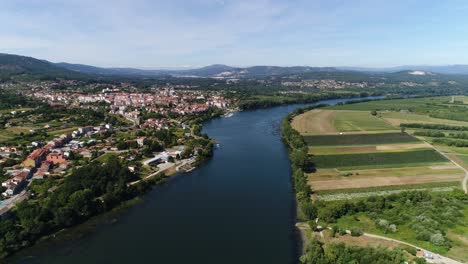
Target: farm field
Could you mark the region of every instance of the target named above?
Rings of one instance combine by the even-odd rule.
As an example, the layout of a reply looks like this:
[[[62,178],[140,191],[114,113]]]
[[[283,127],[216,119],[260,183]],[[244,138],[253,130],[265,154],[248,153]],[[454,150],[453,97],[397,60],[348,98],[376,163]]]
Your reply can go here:
[[[314,124],[302,124],[301,134],[308,148],[309,159],[315,167],[312,173],[305,173],[307,182],[312,187],[312,204],[317,203],[319,225],[336,225],[342,229],[359,229],[365,232],[401,240],[442,255],[465,262],[468,262],[468,209],[461,184],[466,172],[451,161],[453,161],[468,170],[468,97],[456,96],[455,98],[449,97],[419,98],[375,101],[325,107],[320,113],[324,116],[329,109],[328,119],[322,121],[321,126],[330,128],[323,133],[313,129]],[[350,204],[350,208],[361,208],[365,204],[369,206],[361,211],[351,209],[346,213],[340,214]],[[394,231],[382,228],[382,223],[393,224]],[[426,196],[433,197],[431,202],[423,202]],[[410,127],[400,128],[400,124],[414,124]],[[350,239],[349,243],[368,243]],[[435,235],[442,237],[440,241],[435,241]],[[309,113],[312,117],[316,118],[317,113]],[[409,203],[408,196],[415,200]],[[377,111],[376,115],[371,115],[371,111]],[[437,124],[429,127],[423,124]],[[386,126],[394,127],[389,131]],[[322,236],[318,239],[328,239]],[[390,202],[392,206],[386,207]]]
[[[376,187],[389,186],[410,185],[440,182],[447,182],[452,181],[459,182],[463,178],[464,174],[460,173],[452,173],[448,174],[428,174],[409,176],[387,176],[385,177],[375,176],[370,179],[369,177],[342,177],[341,179],[333,180],[319,180],[309,181],[315,190],[331,190],[346,189],[363,188]]]
[[[459,168],[454,165],[450,163],[441,163],[444,165],[434,166],[418,166],[414,167],[394,168],[361,169],[348,170],[342,169],[319,169],[314,173],[309,174],[309,181],[324,180],[338,180],[344,178],[342,177],[354,178],[383,177],[395,177],[412,176],[425,175],[448,174],[458,174],[462,175],[463,173]]]
[[[293,118],[292,127],[301,133],[308,134],[326,134],[340,132],[371,131],[392,131],[398,129],[381,118],[371,115],[370,112],[358,111],[347,111],[333,110],[315,109]]]
[[[332,135],[305,135],[304,139],[307,144],[311,146],[329,146],[352,145],[367,145],[384,144],[405,143],[416,142],[420,142],[418,139],[406,133],[396,132],[392,133],[384,133],[362,134],[354,134]]]
[[[329,200],[337,200],[354,198],[359,197],[357,198],[367,197],[371,195],[378,195],[396,193],[401,192],[407,190],[423,190],[446,189],[461,189],[459,182],[450,181],[452,182],[438,182],[419,184],[408,185],[400,186],[402,185],[390,186],[380,186],[364,188],[349,188],[345,189],[323,190],[317,190],[316,195],[320,196],[320,199],[327,198],[334,198]]]
[[[426,111],[430,109],[446,109],[451,97],[434,97],[364,102],[346,105],[337,105],[309,111],[294,118],[291,125],[303,135],[304,140],[309,147],[310,160],[315,166],[316,172],[307,174],[309,186],[320,195],[321,192],[347,191],[351,190],[355,193],[365,192],[374,188],[390,188],[393,192],[402,189],[426,189],[442,191],[448,191],[454,188],[460,188],[464,173],[461,169],[455,166],[446,158],[435,150],[433,146],[424,141],[432,142],[430,137],[415,137],[405,132],[400,131],[399,123],[427,123],[457,126],[468,126],[468,122],[431,117]],[[468,168],[468,155],[461,155],[460,153],[468,154],[467,149],[445,146],[451,150],[449,157],[460,160]],[[454,97],[457,102],[468,101],[468,97]],[[376,109],[384,110],[375,116],[370,113]],[[413,129],[406,129],[412,133]]]
[[[337,132],[335,128],[332,123],[332,121],[334,118],[335,111],[329,111],[321,109],[315,109],[295,117],[292,121],[291,125],[295,129],[301,133],[323,134]]]
[[[395,130],[396,128],[380,118],[372,115],[368,112],[360,111],[335,111],[335,117],[333,121],[333,125],[337,130],[341,132],[354,131],[365,131],[388,130]]]
[[[403,123],[421,123],[442,124],[458,126],[468,126],[468,122],[452,120],[436,118],[431,117],[426,115],[413,113],[391,112],[381,112],[380,115],[388,122],[394,126],[399,127]]]
[[[413,112],[421,112],[425,113],[429,110],[436,108],[447,103],[451,100],[451,96],[444,96],[440,97],[434,97],[418,98],[378,100],[356,103],[340,105],[328,106],[323,109],[340,110],[370,111],[374,110],[381,111],[387,110],[390,111],[394,111],[407,110]]]
[[[315,147],[313,146],[309,148],[309,154],[316,155],[339,154],[363,153],[378,152],[391,152],[404,151],[413,149],[413,150],[425,148],[431,146],[426,143],[411,143],[409,144],[399,144],[377,145],[371,145],[365,146],[367,145],[351,146],[321,146]]]
[[[447,162],[447,159],[433,149],[427,149],[398,152],[367,153],[327,155],[320,155],[312,157],[312,162],[314,162],[317,168],[352,168],[367,167],[365,168],[373,167],[377,168],[390,167],[404,167],[411,166],[411,164],[438,163]]]

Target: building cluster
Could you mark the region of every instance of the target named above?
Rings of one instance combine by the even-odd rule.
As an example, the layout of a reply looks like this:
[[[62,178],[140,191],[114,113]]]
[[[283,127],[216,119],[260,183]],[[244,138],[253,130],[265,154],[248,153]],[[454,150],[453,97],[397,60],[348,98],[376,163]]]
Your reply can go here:
[[[168,89],[159,89],[152,93],[139,93],[111,92],[97,93],[91,94],[58,92],[49,90],[42,90],[31,92],[32,96],[43,100],[51,104],[56,103],[60,103],[68,105],[74,105],[78,106],[91,103],[104,102],[108,103],[114,111],[124,111],[128,108],[138,108],[156,112],[163,111],[169,111],[181,114],[200,112],[205,111],[211,106],[221,108],[225,108],[231,105],[229,101],[220,95],[206,96],[202,92],[192,91],[184,91]]]
[[[370,85],[366,82],[356,82],[358,83],[352,82],[338,81],[330,79],[323,79],[319,80],[311,80],[289,81],[283,81],[282,84],[283,86],[296,87],[305,87],[322,89],[327,90],[337,89],[354,88],[365,88],[369,86]]]
[[[85,147],[85,142],[76,140],[83,136],[91,136],[97,133],[103,133],[113,128],[110,124],[96,127],[89,126],[80,128],[70,133],[63,134],[51,140],[44,145],[38,142],[32,142],[30,147],[35,149],[23,160],[21,164],[13,166],[6,171],[6,175],[10,177],[1,184],[6,190],[1,194],[5,197],[9,197],[16,194],[24,188],[27,184],[28,180],[33,179],[42,179],[52,174],[60,175],[64,173],[69,167],[71,153],[83,154],[89,157],[91,156],[89,149]],[[0,155],[5,159],[9,157],[13,154],[18,155],[23,154],[15,149],[15,147],[0,147]],[[89,140],[87,143],[94,140]]]
[[[133,93],[121,92],[115,88],[110,89],[103,89],[101,93],[92,93],[88,94],[59,92],[49,89],[32,91],[29,95],[40,99],[50,104],[62,104],[70,106],[89,108],[90,104],[95,103],[104,102],[110,105],[109,110],[111,114],[118,114],[138,125],[144,124],[147,127],[163,128],[167,125],[165,120],[157,120],[151,119],[145,120],[141,120],[141,112],[157,113],[164,115],[171,113],[182,115],[205,112],[211,107],[215,107],[224,109],[230,106],[230,101],[226,99],[218,92],[209,92],[194,90],[175,90],[172,88],[153,88],[151,93]]]

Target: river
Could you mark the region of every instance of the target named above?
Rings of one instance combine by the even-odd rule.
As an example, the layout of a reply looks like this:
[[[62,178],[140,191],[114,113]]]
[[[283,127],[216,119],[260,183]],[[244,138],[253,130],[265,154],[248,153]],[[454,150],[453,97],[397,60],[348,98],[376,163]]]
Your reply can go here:
[[[278,264],[294,263],[296,259],[296,240],[294,231],[295,215],[294,197],[290,176],[290,166],[286,149],[280,138],[280,123],[285,116],[296,108],[304,105],[289,105],[260,110],[239,112],[228,118],[219,118],[206,122],[202,130],[221,144],[215,150],[213,158],[201,167],[189,173],[179,175],[163,186],[154,189],[143,197],[142,201],[127,209],[116,217],[116,221],[103,221],[82,235],[55,242],[42,242],[33,247],[20,252],[14,259],[13,263],[88,263],[212,263],[261,263]],[[348,100],[325,100],[319,103],[334,104]]]

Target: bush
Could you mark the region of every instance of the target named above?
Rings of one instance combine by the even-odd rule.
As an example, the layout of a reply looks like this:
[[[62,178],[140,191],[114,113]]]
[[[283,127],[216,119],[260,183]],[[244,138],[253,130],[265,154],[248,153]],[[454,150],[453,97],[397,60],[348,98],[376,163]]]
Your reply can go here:
[[[445,245],[445,239],[442,234],[438,233],[431,235],[430,238],[430,242],[435,245],[441,246]]]
[[[307,219],[309,220],[313,220],[317,218],[317,208],[310,202],[304,202],[302,206],[302,211]]]
[[[350,231],[351,231],[351,236],[357,237],[362,235],[363,233],[361,229],[357,227],[352,227]]]
[[[335,224],[332,228],[331,232],[331,236],[334,237],[335,237],[338,232],[339,234],[339,229]]]
[[[413,246],[404,245],[403,244],[402,249],[406,251],[410,254],[414,256],[416,256],[417,252],[416,248],[412,247]]]
[[[315,221],[311,220],[307,222],[309,223],[308,224],[312,232],[313,231],[315,232],[318,231],[317,225]]]

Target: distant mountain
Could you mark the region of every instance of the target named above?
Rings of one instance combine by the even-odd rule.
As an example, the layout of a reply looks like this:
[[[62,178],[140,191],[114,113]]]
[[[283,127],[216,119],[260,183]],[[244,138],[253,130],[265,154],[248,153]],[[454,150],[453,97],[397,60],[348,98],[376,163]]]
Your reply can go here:
[[[172,76],[179,77],[236,78],[260,78],[272,76],[297,76],[303,78],[317,78],[365,80],[370,77],[369,74],[374,78],[378,78],[380,74],[395,74],[401,77],[407,76],[422,77],[434,76],[434,74],[451,74],[468,75],[468,65],[430,66],[404,66],[385,68],[339,67],[323,67],[295,66],[291,67],[271,66],[235,67],[220,64],[216,64],[200,68],[179,70],[171,69],[158,69],[152,70],[148,69],[126,68],[106,68],[80,64],[72,64],[63,62],[59,63],[52,63],[48,61],[23,56],[7,54],[0,54],[0,78],[4,79],[17,75],[27,75],[61,77],[68,77],[111,76],[144,77]]]
[[[240,68],[237,68],[225,65],[219,64],[213,64],[215,65],[211,65],[204,67],[196,69],[192,69],[175,71],[169,71],[172,73],[178,75],[188,75],[205,77],[222,76],[224,72],[225,73],[226,73],[238,70]]]
[[[377,68],[355,67],[336,67],[337,69],[351,71],[355,71],[373,73],[377,72],[378,73],[391,73],[405,71],[424,71],[443,74],[464,74],[462,75],[468,74],[468,65],[448,65],[444,66],[418,65],[408,65],[406,66],[402,66],[382,68]]]
[[[302,66],[289,67],[271,66],[256,66],[243,68],[241,67],[234,67],[220,64],[216,64],[196,69],[178,70],[149,70],[130,68],[103,68],[80,64],[56,63],[57,66],[71,70],[84,73],[102,75],[120,75],[143,76],[160,76],[164,75],[181,76],[221,78],[248,78],[280,75],[297,74],[318,71],[337,71],[336,69],[326,67],[326,68]]]
[[[13,76],[22,75],[52,76],[55,77],[65,77],[69,76],[77,77],[81,75],[76,73],[76,72],[65,69],[45,60],[41,60],[30,57],[8,54],[0,54],[0,78],[3,79],[9,78]]]
[[[148,70],[132,68],[109,68],[97,67],[88,65],[80,64],[73,64],[62,62],[54,64],[58,66],[70,70],[83,73],[97,75],[110,75],[133,76],[156,76],[167,75],[169,71],[165,70]]]
[[[303,66],[284,67],[276,66],[264,66],[240,67],[234,67],[223,65],[211,65],[203,68],[183,71],[177,74],[182,74],[198,76],[204,77],[223,78],[252,78],[257,77],[276,76],[283,75],[300,74],[310,72],[334,71],[338,71],[335,69],[326,67],[326,68]]]

